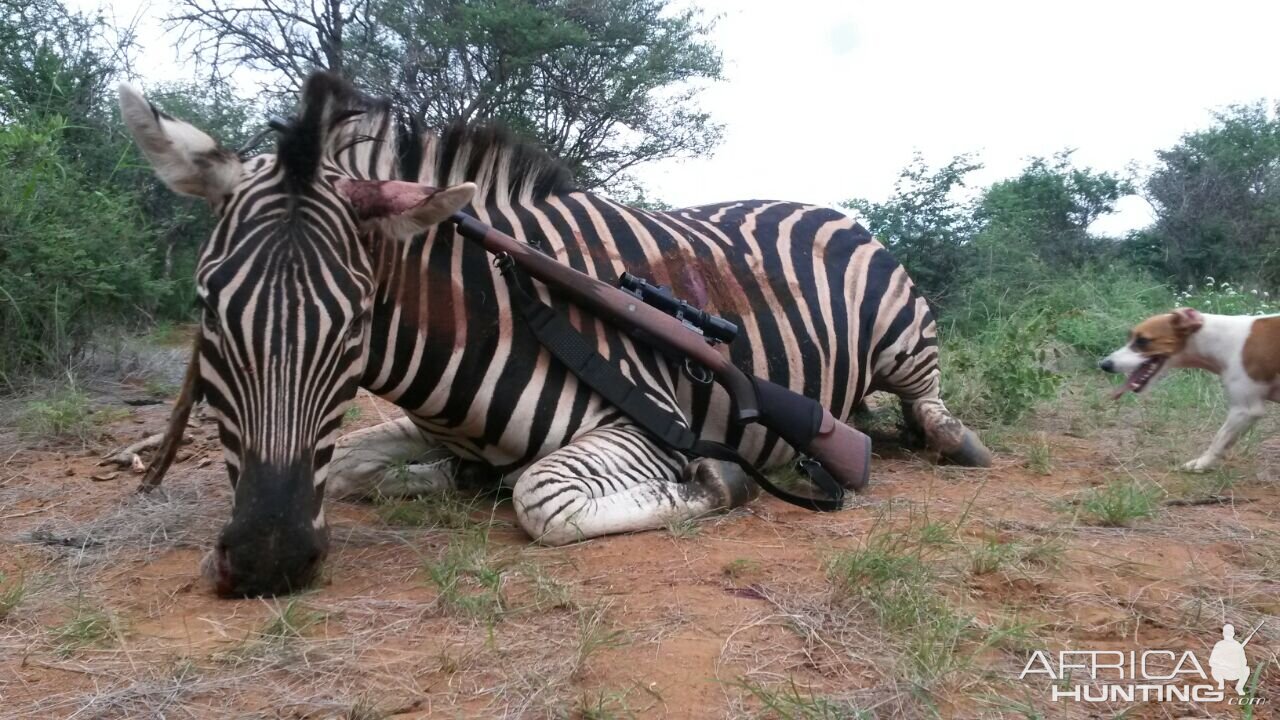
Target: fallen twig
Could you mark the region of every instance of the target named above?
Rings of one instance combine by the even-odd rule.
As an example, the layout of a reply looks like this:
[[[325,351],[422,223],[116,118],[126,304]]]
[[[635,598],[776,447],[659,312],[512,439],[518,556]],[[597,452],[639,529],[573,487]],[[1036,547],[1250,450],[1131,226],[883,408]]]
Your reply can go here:
[[[61,506],[67,504],[66,501],[64,501],[28,511],[1,516],[0,515],[0,520],[5,520],[14,519],[31,516],[45,512]]]
[[[1195,498],[1187,498],[1171,499],[1164,502],[1165,506],[1196,506],[1230,504],[1244,504],[1254,502],[1254,499],[1245,497],[1212,495],[1210,496]]]
[[[140,440],[122,449],[104,457],[98,465],[114,464],[123,467],[130,467],[135,465],[135,458],[139,456],[142,451],[151,450],[160,447],[167,433],[155,433]],[[193,441],[192,436],[184,434],[182,443],[189,443]]]

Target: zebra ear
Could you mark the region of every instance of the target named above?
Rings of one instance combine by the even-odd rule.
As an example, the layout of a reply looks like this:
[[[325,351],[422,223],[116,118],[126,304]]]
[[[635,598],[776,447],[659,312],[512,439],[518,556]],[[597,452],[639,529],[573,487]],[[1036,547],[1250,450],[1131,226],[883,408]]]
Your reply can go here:
[[[176,192],[217,201],[238,182],[242,174],[242,163],[235,153],[222,147],[208,135],[189,124],[171,117],[156,108],[131,86],[123,82],[119,87],[119,101],[122,117],[136,143],[152,165],[159,178],[170,188]]]
[[[382,181],[341,178],[334,183],[335,188],[350,201],[359,219],[363,221],[377,221],[390,235],[407,238],[420,233],[443,221],[470,203],[476,191],[476,186],[470,181],[442,189],[405,181]]]

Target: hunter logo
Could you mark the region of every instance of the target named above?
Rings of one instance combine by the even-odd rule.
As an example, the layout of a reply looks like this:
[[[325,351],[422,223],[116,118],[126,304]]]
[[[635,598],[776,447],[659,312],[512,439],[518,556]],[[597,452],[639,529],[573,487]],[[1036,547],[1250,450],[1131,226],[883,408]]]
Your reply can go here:
[[[1209,656],[1208,671],[1193,651],[1154,650],[1132,651],[1106,650],[1066,650],[1053,653],[1038,650],[1030,657],[1019,678],[1034,681],[1038,675],[1050,681],[1050,699],[1054,702],[1156,702],[1177,701],[1203,703],[1224,701],[1237,705],[1258,705],[1266,702],[1265,698],[1248,697],[1246,691],[1251,675],[1245,648],[1261,624],[1242,642],[1235,639],[1235,627],[1227,623]]]

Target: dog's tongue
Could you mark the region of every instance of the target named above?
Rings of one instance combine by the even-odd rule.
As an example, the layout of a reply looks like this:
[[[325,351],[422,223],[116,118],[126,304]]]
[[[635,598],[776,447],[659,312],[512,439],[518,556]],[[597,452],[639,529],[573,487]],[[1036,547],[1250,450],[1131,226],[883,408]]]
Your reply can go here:
[[[1117,400],[1130,391],[1136,392],[1141,386],[1140,381],[1138,376],[1146,369],[1145,363],[1128,375],[1123,383],[1113,390],[1112,396],[1112,400]]]

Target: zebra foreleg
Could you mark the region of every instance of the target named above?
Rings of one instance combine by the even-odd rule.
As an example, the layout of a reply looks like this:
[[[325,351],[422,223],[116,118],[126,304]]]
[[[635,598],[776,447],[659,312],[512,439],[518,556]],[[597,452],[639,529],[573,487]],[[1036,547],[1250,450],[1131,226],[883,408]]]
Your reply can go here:
[[[740,505],[755,497],[755,486],[740,469],[707,459],[686,462],[683,456],[657,447],[643,432],[631,425],[597,428],[531,465],[515,483],[513,498],[519,523],[536,541],[549,545],[560,545],[603,535],[653,529],[677,521]]]
[[[453,488],[458,459],[442,446],[427,439],[408,417],[400,419],[350,433],[339,439],[329,466],[326,492],[330,497],[345,498],[405,497],[442,491]]]

